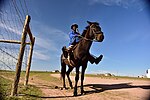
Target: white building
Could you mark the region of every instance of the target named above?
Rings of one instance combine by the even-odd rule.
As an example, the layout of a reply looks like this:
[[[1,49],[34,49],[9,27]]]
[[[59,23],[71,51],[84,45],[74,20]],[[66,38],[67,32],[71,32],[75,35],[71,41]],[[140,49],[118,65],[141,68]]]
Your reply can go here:
[[[150,78],[150,69],[146,70],[146,77],[149,78]]]

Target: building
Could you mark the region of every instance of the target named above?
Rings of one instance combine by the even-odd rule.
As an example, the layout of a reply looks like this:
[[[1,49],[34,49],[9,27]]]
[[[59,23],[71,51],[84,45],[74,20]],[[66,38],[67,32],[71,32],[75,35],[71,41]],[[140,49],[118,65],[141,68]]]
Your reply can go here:
[[[149,78],[150,78],[150,69],[146,70],[146,77]]]

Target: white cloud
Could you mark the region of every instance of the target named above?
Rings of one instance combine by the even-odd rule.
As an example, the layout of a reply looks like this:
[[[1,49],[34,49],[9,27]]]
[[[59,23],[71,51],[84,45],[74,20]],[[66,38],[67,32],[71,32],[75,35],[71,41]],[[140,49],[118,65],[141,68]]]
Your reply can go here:
[[[64,32],[63,31],[53,27],[43,24],[41,23],[43,22],[39,22],[35,21],[33,23],[34,29],[32,30],[37,39],[38,42],[39,39],[39,41],[43,40],[47,42],[48,42],[48,44],[53,42],[54,46],[56,45],[54,44],[58,44],[56,43],[60,41],[64,41],[68,40],[68,35]],[[36,43],[40,44],[39,43],[39,42]]]
[[[146,4],[144,0],[88,0],[90,5],[98,4],[102,4],[108,6],[120,6],[124,8],[128,8],[132,7],[138,10],[138,11],[142,11],[146,6]]]
[[[35,42],[37,46],[38,46],[42,49],[49,49],[49,47],[51,51],[56,51],[57,49],[54,45],[53,41],[47,39],[36,37],[35,36],[36,40]]]
[[[55,57],[53,56],[57,57],[56,56],[61,54],[59,54],[61,50],[61,49],[64,44],[64,41],[70,40],[68,39],[68,35],[63,32],[63,31],[53,27],[40,23],[42,22],[34,21],[33,24],[34,28],[32,27],[33,30],[31,31],[34,33],[35,39],[34,54],[34,56],[33,54],[34,58],[41,60],[44,60],[49,61],[49,59]]]
[[[8,24],[6,24],[0,23],[0,28],[2,28],[10,31],[11,32],[18,34],[16,35],[21,35],[21,31],[18,30],[13,27],[12,27]]]
[[[48,55],[44,54],[44,52],[37,50],[34,51],[34,56],[32,56],[36,59],[42,60],[46,60],[46,61],[50,59],[50,57]]]

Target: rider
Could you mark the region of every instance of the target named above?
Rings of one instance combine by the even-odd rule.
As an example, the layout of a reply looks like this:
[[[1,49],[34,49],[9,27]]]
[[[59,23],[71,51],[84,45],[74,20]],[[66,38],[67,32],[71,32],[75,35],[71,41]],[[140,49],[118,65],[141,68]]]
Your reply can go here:
[[[69,50],[73,48],[75,44],[77,44],[80,40],[80,34],[78,30],[78,25],[76,24],[75,24],[71,25],[71,27],[72,30],[69,34],[70,41],[69,44],[69,49],[68,47]]]
[[[69,52],[73,50],[72,49],[80,40],[81,36],[78,30],[78,25],[76,24],[75,24],[71,25],[71,27],[72,30],[69,34],[69,36],[70,40],[68,49],[65,47],[62,48],[63,53],[66,59],[68,56],[66,53],[67,50]],[[89,54],[89,61],[93,64],[95,62],[97,64],[100,62],[103,56],[104,55],[100,55],[99,57],[92,56],[94,55]]]

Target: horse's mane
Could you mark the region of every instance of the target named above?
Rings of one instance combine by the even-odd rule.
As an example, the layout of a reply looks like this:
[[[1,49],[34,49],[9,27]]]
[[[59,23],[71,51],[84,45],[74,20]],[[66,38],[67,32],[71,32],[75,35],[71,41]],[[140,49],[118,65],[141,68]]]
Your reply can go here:
[[[82,36],[84,37],[87,31],[90,26],[89,24],[88,27],[87,25],[83,31]],[[98,22],[92,22],[92,24],[100,25],[99,24]]]
[[[88,24],[88,27],[87,25],[83,31],[82,36],[85,37],[85,35],[87,31],[87,30],[90,26]]]

